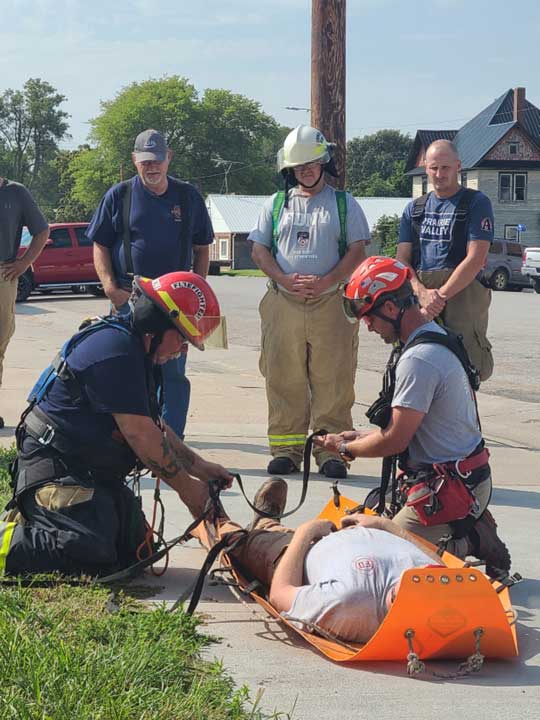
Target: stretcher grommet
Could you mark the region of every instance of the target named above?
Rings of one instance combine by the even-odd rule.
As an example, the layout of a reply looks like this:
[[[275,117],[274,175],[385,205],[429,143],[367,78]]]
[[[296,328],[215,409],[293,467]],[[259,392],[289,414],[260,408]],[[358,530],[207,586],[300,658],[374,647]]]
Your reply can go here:
[[[444,584],[449,584],[450,582],[450,578],[446,575],[441,575],[440,580],[441,583]]]
[[[472,582],[476,582],[477,578],[475,575],[471,574],[469,576],[469,580]]]
[[[461,575],[456,575],[455,578],[456,582],[463,582],[463,576]]]
[[[412,577],[412,581],[415,583],[419,583],[420,581],[420,577],[417,575],[413,575]]]
[[[427,575],[426,577],[426,581],[430,583],[433,583],[435,579],[433,575]]]

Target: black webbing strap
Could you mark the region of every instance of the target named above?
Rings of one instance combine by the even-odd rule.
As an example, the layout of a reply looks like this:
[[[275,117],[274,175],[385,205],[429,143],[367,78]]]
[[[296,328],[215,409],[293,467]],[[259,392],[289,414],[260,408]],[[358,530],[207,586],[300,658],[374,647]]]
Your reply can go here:
[[[241,478],[239,474],[234,474],[243,495],[250,508],[254,511],[261,517],[280,520],[293,514],[301,507],[306,498],[309,481],[311,454],[314,437],[328,434],[326,430],[318,430],[308,436],[304,447],[303,466],[303,475],[301,497],[296,507],[278,516],[268,512],[259,509],[250,501],[245,492]]]
[[[218,507],[220,487],[219,481],[214,481],[209,483],[210,497],[207,502],[204,511],[198,518],[194,519],[183,533],[179,536],[168,542],[164,543],[164,547],[154,553],[148,557],[134,564],[115,573],[95,579],[95,583],[100,584],[119,581],[130,578],[137,572],[142,570],[158,561],[168,553],[173,547],[182,542],[189,540],[192,532],[198,525],[216,511]]]
[[[122,240],[124,252],[125,271],[128,276],[133,277],[134,272],[131,248],[130,212],[131,208],[132,192],[132,180],[129,180],[124,183],[124,191],[122,197]]]
[[[182,593],[170,609],[169,612],[173,612],[184,602],[189,598],[191,599],[188,607],[185,612],[190,615],[194,612],[199,602],[203,588],[205,579],[218,555],[223,551],[227,552],[231,552],[239,545],[246,541],[249,534],[247,530],[239,529],[227,534],[223,536],[219,542],[210,549],[195,582]]]
[[[478,191],[471,188],[464,188],[461,196],[455,211],[453,225],[451,233],[451,241],[446,261],[450,267],[457,267],[467,255],[467,241],[466,230],[469,218],[470,206]]]

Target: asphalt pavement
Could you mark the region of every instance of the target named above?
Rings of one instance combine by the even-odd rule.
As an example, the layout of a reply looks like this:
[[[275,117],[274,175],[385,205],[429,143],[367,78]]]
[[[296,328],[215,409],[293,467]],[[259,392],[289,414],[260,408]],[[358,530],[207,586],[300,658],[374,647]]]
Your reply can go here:
[[[224,586],[206,584],[199,610],[207,632],[222,639],[206,651],[209,656],[221,658],[237,684],[246,684],[255,696],[262,689],[264,709],[291,711],[294,718],[387,718],[446,719],[472,715],[479,719],[540,718],[540,564],[538,539],[540,424],[538,369],[538,295],[526,293],[495,293],[491,323],[497,363],[494,377],[479,394],[479,405],[487,444],[491,452],[495,487],[491,506],[501,534],[511,550],[514,568],[525,580],[510,591],[518,617],[517,627],[520,655],[515,660],[487,661],[479,674],[460,680],[409,679],[401,663],[363,663],[348,667],[329,662],[271,618],[255,604]],[[188,363],[193,392],[186,441],[200,453],[240,473],[250,496],[267,477],[266,408],[264,385],[258,370],[259,333],[256,306],[265,289],[263,278],[211,278],[229,320],[230,350],[190,351]],[[0,443],[9,444],[26,395],[40,371],[83,317],[106,312],[107,301],[80,297],[35,297],[18,307],[16,335],[8,348],[0,406],[8,426],[0,434]],[[366,425],[364,412],[379,390],[387,348],[363,329],[360,338],[360,360],[356,383],[355,426]],[[145,581],[155,587],[155,600],[173,603],[192,580],[204,558],[204,551],[194,541],[173,551],[169,571],[162,577],[145,576]],[[359,500],[379,482],[380,460],[356,460],[346,481],[341,482],[342,493]],[[329,480],[314,472],[305,505],[291,518],[291,528],[316,515],[331,497]],[[188,514],[172,491],[165,490],[166,536],[173,537],[190,522]],[[244,525],[252,517],[236,486],[222,496],[229,514]],[[301,485],[299,474],[289,478],[291,506],[298,498]],[[150,507],[152,491],[147,485],[143,491],[145,506]],[[436,663],[439,670],[451,670],[449,663]]]

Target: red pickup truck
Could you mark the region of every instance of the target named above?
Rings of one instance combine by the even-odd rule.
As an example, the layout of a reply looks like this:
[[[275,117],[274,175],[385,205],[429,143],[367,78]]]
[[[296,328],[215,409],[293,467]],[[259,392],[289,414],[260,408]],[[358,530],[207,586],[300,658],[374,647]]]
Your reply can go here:
[[[94,267],[92,242],[83,235],[89,223],[59,223],[50,225],[49,237],[41,254],[34,263],[18,280],[17,302],[25,301],[34,289],[44,293],[57,289],[70,289],[74,293],[89,292],[99,296],[103,294],[102,287]],[[18,257],[24,254],[31,240],[30,232],[24,228]]]

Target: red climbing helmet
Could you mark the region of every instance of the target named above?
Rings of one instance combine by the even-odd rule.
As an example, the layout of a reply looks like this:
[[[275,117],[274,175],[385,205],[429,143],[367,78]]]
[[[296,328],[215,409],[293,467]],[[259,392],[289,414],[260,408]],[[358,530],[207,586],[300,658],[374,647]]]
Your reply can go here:
[[[200,349],[204,349],[204,342],[216,329],[221,323],[220,307],[216,296],[212,289],[205,279],[195,273],[178,271],[164,275],[154,279],[136,276],[134,280],[135,287],[153,302],[169,319],[172,325],[177,328],[185,339]]]
[[[343,296],[343,305],[346,316],[353,321],[358,320],[373,310],[375,306],[379,305],[387,299],[392,299],[392,294],[401,288],[406,281],[410,280],[412,274],[410,268],[395,259],[383,256],[372,256],[363,261],[354,272],[345,288]],[[390,296],[382,298],[383,294]]]

